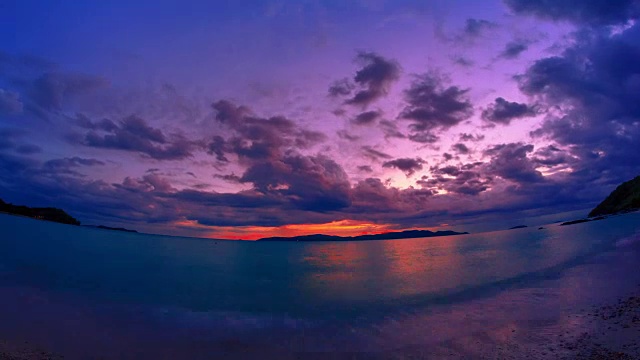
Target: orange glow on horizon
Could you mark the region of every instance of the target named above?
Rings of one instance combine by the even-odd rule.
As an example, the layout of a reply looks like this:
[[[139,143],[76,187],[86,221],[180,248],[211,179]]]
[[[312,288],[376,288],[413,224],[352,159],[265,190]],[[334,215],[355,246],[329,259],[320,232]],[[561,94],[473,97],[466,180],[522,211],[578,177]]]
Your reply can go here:
[[[174,225],[185,228],[190,228],[206,230],[211,230],[203,236],[209,238],[236,240],[255,240],[267,237],[288,237],[317,234],[344,236],[354,236],[370,234],[376,234],[393,231],[402,231],[392,224],[379,224],[363,221],[345,219],[327,223],[315,224],[292,224],[273,227],[259,226],[241,226],[237,227],[227,226],[209,226],[203,225],[191,220],[184,220],[173,223]],[[411,228],[418,229],[431,230],[431,228]]]

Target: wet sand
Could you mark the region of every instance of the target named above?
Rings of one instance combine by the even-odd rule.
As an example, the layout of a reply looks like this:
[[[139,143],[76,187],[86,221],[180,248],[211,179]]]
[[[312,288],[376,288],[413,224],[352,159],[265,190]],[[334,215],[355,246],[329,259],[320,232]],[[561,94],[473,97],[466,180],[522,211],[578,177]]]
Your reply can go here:
[[[0,359],[5,360],[31,360],[35,359],[42,360],[56,360],[63,359],[63,357],[50,353],[45,350],[39,348],[33,344],[17,342],[9,342],[0,340]]]
[[[435,359],[440,358],[462,359],[469,358],[492,359],[590,359],[622,359],[629,360],[640,359],[640,283],[637,290],[611,303],[580,310],[578,314],[567,315],[557,322],[543,323],[537,325],[527,324],[531,328],[524,329],[515,322],[500,329],[489,332],[477,333],[465,338],[454,340],[443,345],[436,351],[427,353],[419,352],[412,354],[415,358]]]
[[[398,348],[383,352],[313,353],[261,353],[255,349],[243,349],[243,343],[227,345],[232,346],[226,354],[231,358],[249,358],[262,355],[268,358],[299,359],[362,359],[366,358],[381,359],[436,359],[440,358],[455,359],[471,358],[486,359],[594,359],[640,359],[640,283],[636,289],[612,302],[582,309],[553,321],[540,320],[537,324],[527,321],[526,325],[513,322],[485,331],[480,331],[461,337],[454,338],[426,348],[421,346]],[[15,339],[0,340],[0,359],[5,360],[64,359],[64,357],[50,352],[37,345]]]

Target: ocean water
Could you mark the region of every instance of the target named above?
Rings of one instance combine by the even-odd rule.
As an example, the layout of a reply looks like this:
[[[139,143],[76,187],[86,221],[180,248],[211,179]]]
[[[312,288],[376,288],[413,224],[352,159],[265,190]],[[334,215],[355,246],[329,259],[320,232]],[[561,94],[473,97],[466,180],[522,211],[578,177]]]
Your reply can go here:
[[[607,301],[640,284],[640,213],[633,213],[573,226],[546,225],[544,229],[531,228],[447,237],[378,241],[329,243],[216,241],[136,234],[71,226],[0,214],[0,338],[35,344],[67,358],[256,358],[321,357],[439,358],[445,355],[462,358],[489,356],[499,350],[517,354],[534,349],[546,340],[541,334],[576,326],[562,321],[582,307]]]

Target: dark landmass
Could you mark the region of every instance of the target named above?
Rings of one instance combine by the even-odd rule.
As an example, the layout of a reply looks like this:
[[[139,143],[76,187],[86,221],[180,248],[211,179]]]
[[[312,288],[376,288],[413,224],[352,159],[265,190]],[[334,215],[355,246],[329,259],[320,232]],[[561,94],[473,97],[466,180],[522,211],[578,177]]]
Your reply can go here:
[[[133,230],[119,227],[119,228],[105,226],[103,225],[96,225],[98,226],[92,225],[84,225],[87,227],[95,228],[100,229],[118,231],[128,232],[135,233],[139,233],[135,230]]]
[[[515,226],[508,229],[510,230],[515,229],[525,228],[529,227],[525,225],[517,225],[519,226]]]
[[[309,242],[314,241],[355,241],[378,240],[406,239],[413,238],[447,236],[468,234],[468,232],[442,231],[433,232],[426,230],[408,230],[400,232],[392,232],[380,234],[365,235],[344,237],[340,236],[318,234],[292,237],[272,237],[259,239],[258,241],[305,241]]]
[[[640,209],[640,175],[631,180],[620,185],[603,201],[598,205],[588,214],[588,218],[570,221],[561,223],[560,226],[564,226],[593,221],[605,219],[605,215],[611,215],[635,211]]]
[[[80,225],[79,221],[71,216],[61,209],[49,207],[43,208],[33,208],[25,206],[9,204],[0,199],[0,212],[16,215],[24,216],[36,219],[56,222],[73,225]]]
[[[599,217],[592,218],[582,219],[575,220],[561,223],[560,226],[570,225],[587,222],[596,221],[605,219],[607,218],[603,216],[599,216]]]
[[[560,226],[563,226],[576,224],[588,222],[593,221],[590,219],[577,219],[579,220],[574,220],[561,223]]]
[[[602,215],[606,215],[632,211],[640,209],[640,176],[635,177],[635,178],[620,185],[603,201],[590,212],[588,216],[590,217]]]

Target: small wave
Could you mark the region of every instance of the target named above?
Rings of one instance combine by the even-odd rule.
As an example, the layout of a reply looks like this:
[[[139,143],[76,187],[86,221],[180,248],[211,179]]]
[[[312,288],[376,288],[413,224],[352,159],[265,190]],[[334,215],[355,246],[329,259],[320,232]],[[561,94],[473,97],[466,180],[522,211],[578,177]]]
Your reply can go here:
[[[285,315],[267,314],[256,314],[235,312],[219,311],[207,311],[199,312],[181,308],[169,307],[158,308],[153,309],[152,313],[156,319],[160,319],[187,327],[195,327],[234,330],[253,330],[276,329],[291,329],[312,328],[320,325],[320,322],[290,317]]]
[[[615,242],[616,247],[624,247],[629,246],[640,243],[640,231],[639,231],[634,234],[628,237],[623,238]]]

